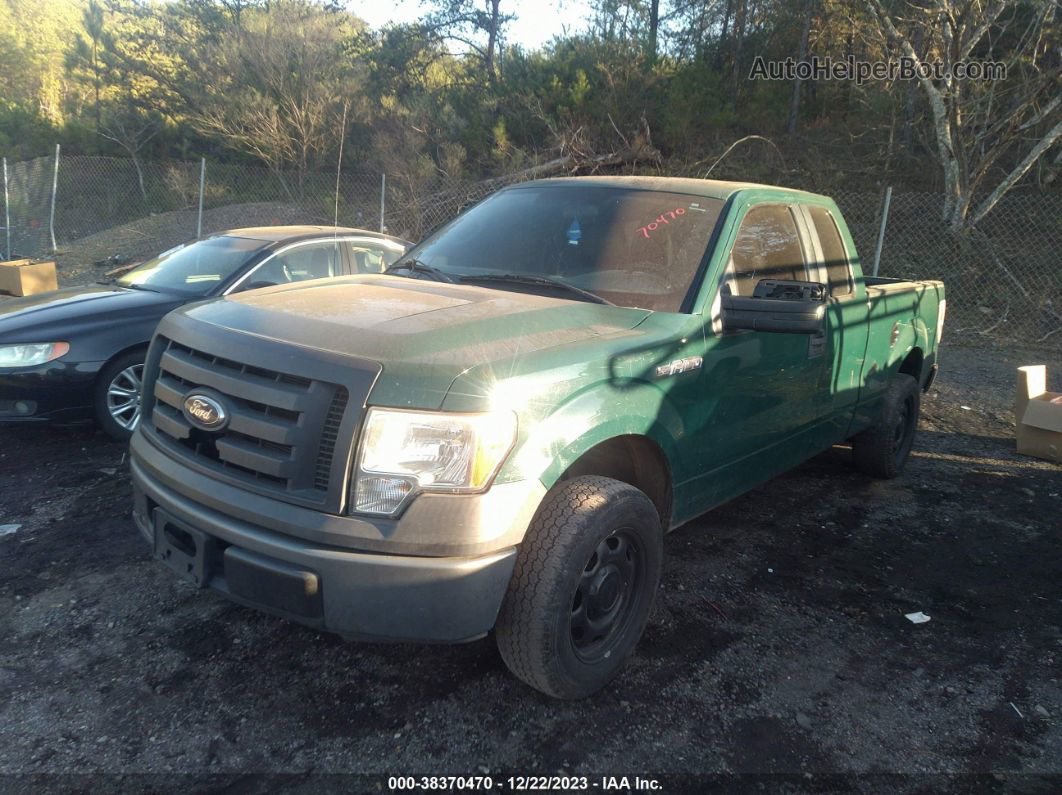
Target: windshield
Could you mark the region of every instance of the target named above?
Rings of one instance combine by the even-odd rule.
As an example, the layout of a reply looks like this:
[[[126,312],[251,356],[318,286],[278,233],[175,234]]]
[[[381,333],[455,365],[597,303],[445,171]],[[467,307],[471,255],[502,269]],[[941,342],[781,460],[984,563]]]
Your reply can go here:
[[[266,241],[228,236],[218,236],[173,248],[127,272],[117,279],[117,283],[124,286],[176,291],[196,295],[204,295],[234,274],[257,252],[270,244]]]
[[[468,211],[412,250],[400,262],[416,261],[461,281],[476,282],[477,277],[492,274],[546,277],[597,295],[610,303],[659,311],[678,312],[699,266],[724,203],[720,200],[678,193],[622,189],[604,186],[545,185],[512,188],[501,191]],[[484,279],[482,284],[505,289],[531,289],[514,281],[503,282]]]

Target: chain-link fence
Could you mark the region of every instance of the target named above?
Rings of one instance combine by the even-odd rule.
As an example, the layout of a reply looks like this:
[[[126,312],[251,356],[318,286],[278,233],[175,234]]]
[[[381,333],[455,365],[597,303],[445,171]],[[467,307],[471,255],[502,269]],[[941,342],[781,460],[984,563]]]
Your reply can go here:
[[[392,177],[387,181],[386,222],[389,232],[411,240],[418,240],[435,228],[450,220],[467,207],[478,202],[505,186],[519,181],[520,177],[504,176],[482,181],[472,181],[448,178],[442,178],[416,183]]]
[[[381,229],[413,241],[522,175],[475,181],[446,178],[421,179],[348,172],[340,174],[337,211],[336,174],[279,172],[262,168],[201,162],[141,163],[125,158],[63,157],[44,158],[7,164],[7,210],[11,256],[40,256],[53,254],[53,236],[62,281],[65,267],[113,258],[139,259],[198,235],[245,226],[302,223],[331,224],[336,217],[340,225]],[[938,278],[947,282],[950,339],[957,342],[1010,342],[1057,347],[1062,344],[1062,194],[1011,192],[974,231],[954,235],[941,221],[939,194],[893,191],[880,256],[880,275],[908,278]],[[841,192],[834,194],[851,229],[867,273],[872,271],[885,204],[881,193]]]
[[[380,226],[381,174],[342,173],[337,197],[336,175],[317,172],[294,173],[276,172],[261,168],[203,162],[141,162],[134,159],[61,155],[7,164],[6,216],[10,227],[0,245],[9,257],[37,257],[55,254],[61,265],[113,257],[138,259],[198,236],[238,227],[285,224],[333,224],[338,215],[338,224],[375,229]]]
[[[977,228],[958,235],[941,221],[941,198],[938,194],[892,191],[880,256],[880,275],[910,279],[939,279],[945,282],[948,301],[947,337],[956,342],[1008,341],[1025,344],[1062,346],[1062,199],[1062,195],[1013,193],[1004,197]],[[834,194],[854,237],[865,271],[871,274],[885,204],[880,193],[839,192]]]

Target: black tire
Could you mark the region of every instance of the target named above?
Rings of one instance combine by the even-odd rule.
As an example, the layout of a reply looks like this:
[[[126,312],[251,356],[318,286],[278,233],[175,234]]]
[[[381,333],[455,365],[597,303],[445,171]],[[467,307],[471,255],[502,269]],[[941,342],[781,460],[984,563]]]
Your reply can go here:
[[[878,423],[852,438],[852,445],[854,462],[861,470],[875,477],[889,479],[897,477],[902,471],[911,449],[919,418],[921,393],[916,378],[906,374],[897,374],[892,379],[887,389]]]
[[[496,641],[505,664],[519,679],[548,695],[565,699],[583,698],[602,688],[616,675],[642,635],[659,582],[662,560],[662,529],[657,509],[643,492],[627,484],[600,476],[582,476],[558,484],[542,503],[521,546],[496,627]]]
[[[117,396],[110,394],[112,390],[123,389],[131,392],[135,383],[127,378],[130,371],[135,374],[137,388],[142,374],[146,350],[138,350],[121,355],[110,362],[100,371],[95,384],[93,400],[96,419],[101,429],[114,439],[125,442],[129,440],[139,420],[140,394],[138,390],[135,396],[129,395],[131,408],[120,412],[116,411],[125,401],[119,402],[118,397],[126,398],[126,395]]]

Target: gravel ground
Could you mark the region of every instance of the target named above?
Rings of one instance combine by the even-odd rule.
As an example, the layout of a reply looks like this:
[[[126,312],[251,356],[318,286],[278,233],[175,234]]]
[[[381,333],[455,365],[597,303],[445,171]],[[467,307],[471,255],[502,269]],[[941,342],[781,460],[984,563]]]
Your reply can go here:
[[[130,494],[124,448],[90,429],[0,429],[0,523],[21,525],[0,542],[0,774],[123,775],[116,788],[271,790],[309,790],[328,773],[369,773],[345,788],[386,788],[386,774],[551,774],[600,775],[654,776],[666,791],[704,789],[707,781],[796,790],[994,788],[1058,792],[1062,776],[1062,468],[1014,454],[1010,412],[1014,366],[1042,360],[1036,353],[947,349],[938,383],[924,402],[921,430],[904,476],[878,483],[850,470],[845,450],[835,449],[672,533],[667,540],[663,587],[638,652],[611,687],[582,703],[552,702],[508,676],[490,640],[456,647],[352,644],[243,608],[178,582],[152,560],[129,520]],[[0,779],[68,789],[101,779]],[[903,616],[924,610],[933,620],[916,626]],[[1057,381],[1062,362],[1047,361]]]

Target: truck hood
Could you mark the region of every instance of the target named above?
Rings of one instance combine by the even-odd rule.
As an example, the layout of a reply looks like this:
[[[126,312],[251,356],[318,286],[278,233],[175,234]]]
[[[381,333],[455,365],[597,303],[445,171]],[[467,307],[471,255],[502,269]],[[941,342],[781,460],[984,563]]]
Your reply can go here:
[[[517,368],[520,358],[550,348],[590,339],[628,333],[651,313],[647,311],[468,285],[452,284],[392,276],[353,276],[257,290],[179,310],[190,318],[247,334],[305,347],[374,360],[383,368],[370,400],[373,404],[430,408],[438,408],[455,378],[472,368],[487,366],[498,372]]]

